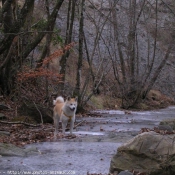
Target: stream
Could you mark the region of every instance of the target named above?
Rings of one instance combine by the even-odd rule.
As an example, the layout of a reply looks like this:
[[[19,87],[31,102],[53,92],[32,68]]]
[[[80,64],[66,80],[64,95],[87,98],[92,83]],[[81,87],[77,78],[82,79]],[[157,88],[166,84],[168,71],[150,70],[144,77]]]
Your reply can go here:
[[[133,111],[129,114],[125,114],[125,111],[113,110],[93,111],[93,113],[101,114],[96,116],[94,115],[87,117],[77,118],[77,122],[80,122],[81,120],[85,120],[82,126],[78,126],[74,132],[77,137],[73,139],[65,139],[57,140],[53,142],[48,142],[32,144],[25,147],[30,148],[36,147],[40,151],[40,155],[33,155],[26,157],[0,157],[0,175],[13,174],[64,174],[87,175],[87,172],[92,173],[98,173],[107,174],[109,171],[110,161],[112,157],[116,152],[118,147],[128,140],[132,138],[138,134],[141,128],[148,128],[153,129],[154,127],[159,125],[159,122],[165,119],[171,119],[175,118],[175,107],[173,106],[164,109],[151,111],[137,112]]]

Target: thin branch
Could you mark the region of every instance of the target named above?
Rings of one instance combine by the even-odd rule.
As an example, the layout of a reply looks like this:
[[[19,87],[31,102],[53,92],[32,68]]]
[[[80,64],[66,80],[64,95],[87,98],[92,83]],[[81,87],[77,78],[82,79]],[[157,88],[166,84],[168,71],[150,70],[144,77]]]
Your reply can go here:
[[[85,120],[83,120],[81,121],[74,126],[73,129],[75,129],[80,125],[85,122],[87,121]],[[71,129],[67,128],[64,130],[68,131]],[[59,129],[59,131],[62,131],[62,129]]]
[[[34,104],[41,117],[41,122],[43,126],[43,118],[42,114],[38,108],[35,102],[33,101]]]
[[[174,16],[175,16],[175,14],[173,10],[173,9],[170,8],[169,5],[162,0],[161,0],[164,5],[169,9]]]
[[[12,124],[10,125],[15,124],[22,124],[26,126],[36,127],[40,127],[42,125],[38,124],[36,125],[24,122],[18,121],[16,122],[12,122],[0,121],[0,123],[5,124]]]

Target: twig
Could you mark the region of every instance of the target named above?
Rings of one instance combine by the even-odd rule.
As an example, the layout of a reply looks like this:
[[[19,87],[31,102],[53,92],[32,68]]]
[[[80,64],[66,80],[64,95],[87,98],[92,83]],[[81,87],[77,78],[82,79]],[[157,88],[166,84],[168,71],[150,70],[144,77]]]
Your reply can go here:
[[[43,117],[35,102],[33,101],[34,104],[36,108],[40,114],[41,118],[41,122],[43,126]]]
[[[37,127],[42,126],[40,124],[36,125],[24,122],[19,121],[15,122],[12,122],[0,121],[0,123],[5,124],[22,124],[28,126]]]
[[[73,129],[75,129],[76,128],[84,122],[87,120],[83,120],[81,121],[77,124],[75,125]],[[68,131],[71,129],[67,128],[64,130]],[[59,129],[60,133],[62,130],[63,129]]]
[[[78,123],[78,124],[74,126],[74,130],[76,128],[84,122],[87,120],[82,120],[82,121]]]
[[[97,112],[93,113],[86,113],[86,115],[91,116],[97,116],[101,117],[103,115],[100,113]]]

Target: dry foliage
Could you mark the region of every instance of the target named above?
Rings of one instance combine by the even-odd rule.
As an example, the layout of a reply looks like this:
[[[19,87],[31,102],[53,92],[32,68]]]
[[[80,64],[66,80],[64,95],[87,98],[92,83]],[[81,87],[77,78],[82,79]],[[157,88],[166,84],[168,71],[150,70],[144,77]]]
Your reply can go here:
[[[33,128],[27,127],[23,125],[19,124],[9,125],[2,124],[0,125],[3,131],[7,131],[10,132],[10,136],[5,136],[5,135],[0,137],[0,142],[3,143],[9,143],[14,144],[17,146],[23,146],[27,144],[34,143],[38,142],[47,141],[53,137],[53,132],[54,128],[50,125],[50,128],[49,126],[44,125],[46,126],[42,128],[36,127],[38,128]],[[49,131],[48,127],[51,129]]]
[[[166,135],[175,134],[175,131],[162,130],[156,127],[152,128],[154,129],[146,128],[141,128],[140,134],[141,133],[153,131],[162,135]]]
[[[17,89],[18,87],[16,94],[17,93],[18,100],[20,103],[26,101],[31,103],[35,105],[36,104],[41,104],[39,105],[45,104],[46,101],[52,102],[52,97],[53,91],[52,87],[55,87],[59,82],[60,84],[62,75],[49,69],[49,63],[55,59],[63,55],[66,51],[71,49],[75,44],[76,43],[71,43],[67,45],[62,49],[57,50],[48,57],[47,57],[41,62],[37,68],[33,69],[32,69],[28,66],[24,66],[22,67],[22,71],[19,71],[17,75]],[[46,107],[49,105],[45,106]]]
[[[58,82],[59,80],[60,82],[60,79],[61,75],[52,71],[47,68],[47,66],[49,63],[51,61],[56,58],[60,57],[61,56],[66,52],[64,51],[70,50],[75,44],[76,43],[71,43],[67,45],[62,49],[59,49],[57,50],[48,57],[45,58],[42,63],[38,63],[42,65],[42,66],[33,70],[25,66],[24,68],[23,66],[23,71],[19,72],[18,71],[17,80],[18,82],[22,82],[32,78],[45,77],[51,79],[53,79]]]
[[[2,131],[5,131],[10,133],[10,135],[0,135],[0,143],[9,143],[13,144],[17,146],[24,146],[27,144],[42,142],[50,141],[50,142],[54,141],[54,129],[52,124],[45,124],[41,126],[37,127],[29,127],[25,125],[21,124],[1,124],[0,122],[0,127]],[[68,139],[68,140],[76,138],[76,136],[66,135],[59,134],[57,137],[57,139]]]
[[[48,79],[53,79],[58,82],[59,82],[61,75],[57,73],[55,73],[51,71],[46,68],[42,67],[35,69],[37,70],[32,70],[27,67],[24,67],[22,72],[18,73],[18,82],[23,82],[33,78],[44,77]]]

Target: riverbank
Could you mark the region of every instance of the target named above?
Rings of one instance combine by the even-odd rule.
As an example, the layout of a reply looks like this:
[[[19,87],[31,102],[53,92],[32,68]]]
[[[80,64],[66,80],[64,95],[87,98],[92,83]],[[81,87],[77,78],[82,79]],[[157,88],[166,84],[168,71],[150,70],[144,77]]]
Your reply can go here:
[[[60,134],[57,136],[59,140],[63,139],[70,140],[74,140],[79,139],[78,135],[86,136],[82,139],[86,138],[88,141],[92,141],[92,139],[98,139],[100,134],[104,137],[102,133],[110,133],[106,135],[107,139],[112,137],[117,133],[122,133],[122,137],[116,137],[113,139],[120,140],[121,143],[134,136],[140,132],[142,128],[147,128],[154,129],[153,125],[158,127],[159,123],[166,125],[170,125],[174,129],[174,115],[175,114],[170,112],[175,109],[174,106],[163,109],[147,111],[134,111],[112,110],[96,110],[83,116],[81,115],[77,115],[75,125],[74,131],[75,135],[73,136],[68,135],[64,136],[61,133],[61,127],[60,130]],[[34,124],[26,126],[25,123],[21,123],[11,122],[5,121],[4,123],[0,123],[0,143],[10,143],[22,147],[28,144],[43,142],[55,142],[54,135],[54,127],[52,123],[49,123],[41,125],[34,125]],[[125,139],[125,133],[128,137],[128,132],[131,132],[129,137]],[[90,130],[93,137],[88,138]],[[169,116],[165,117],[165,113],[169,113]],[[150,118],[153,113],[154,117]],[[120,136],[120,134],[116,135]]]

